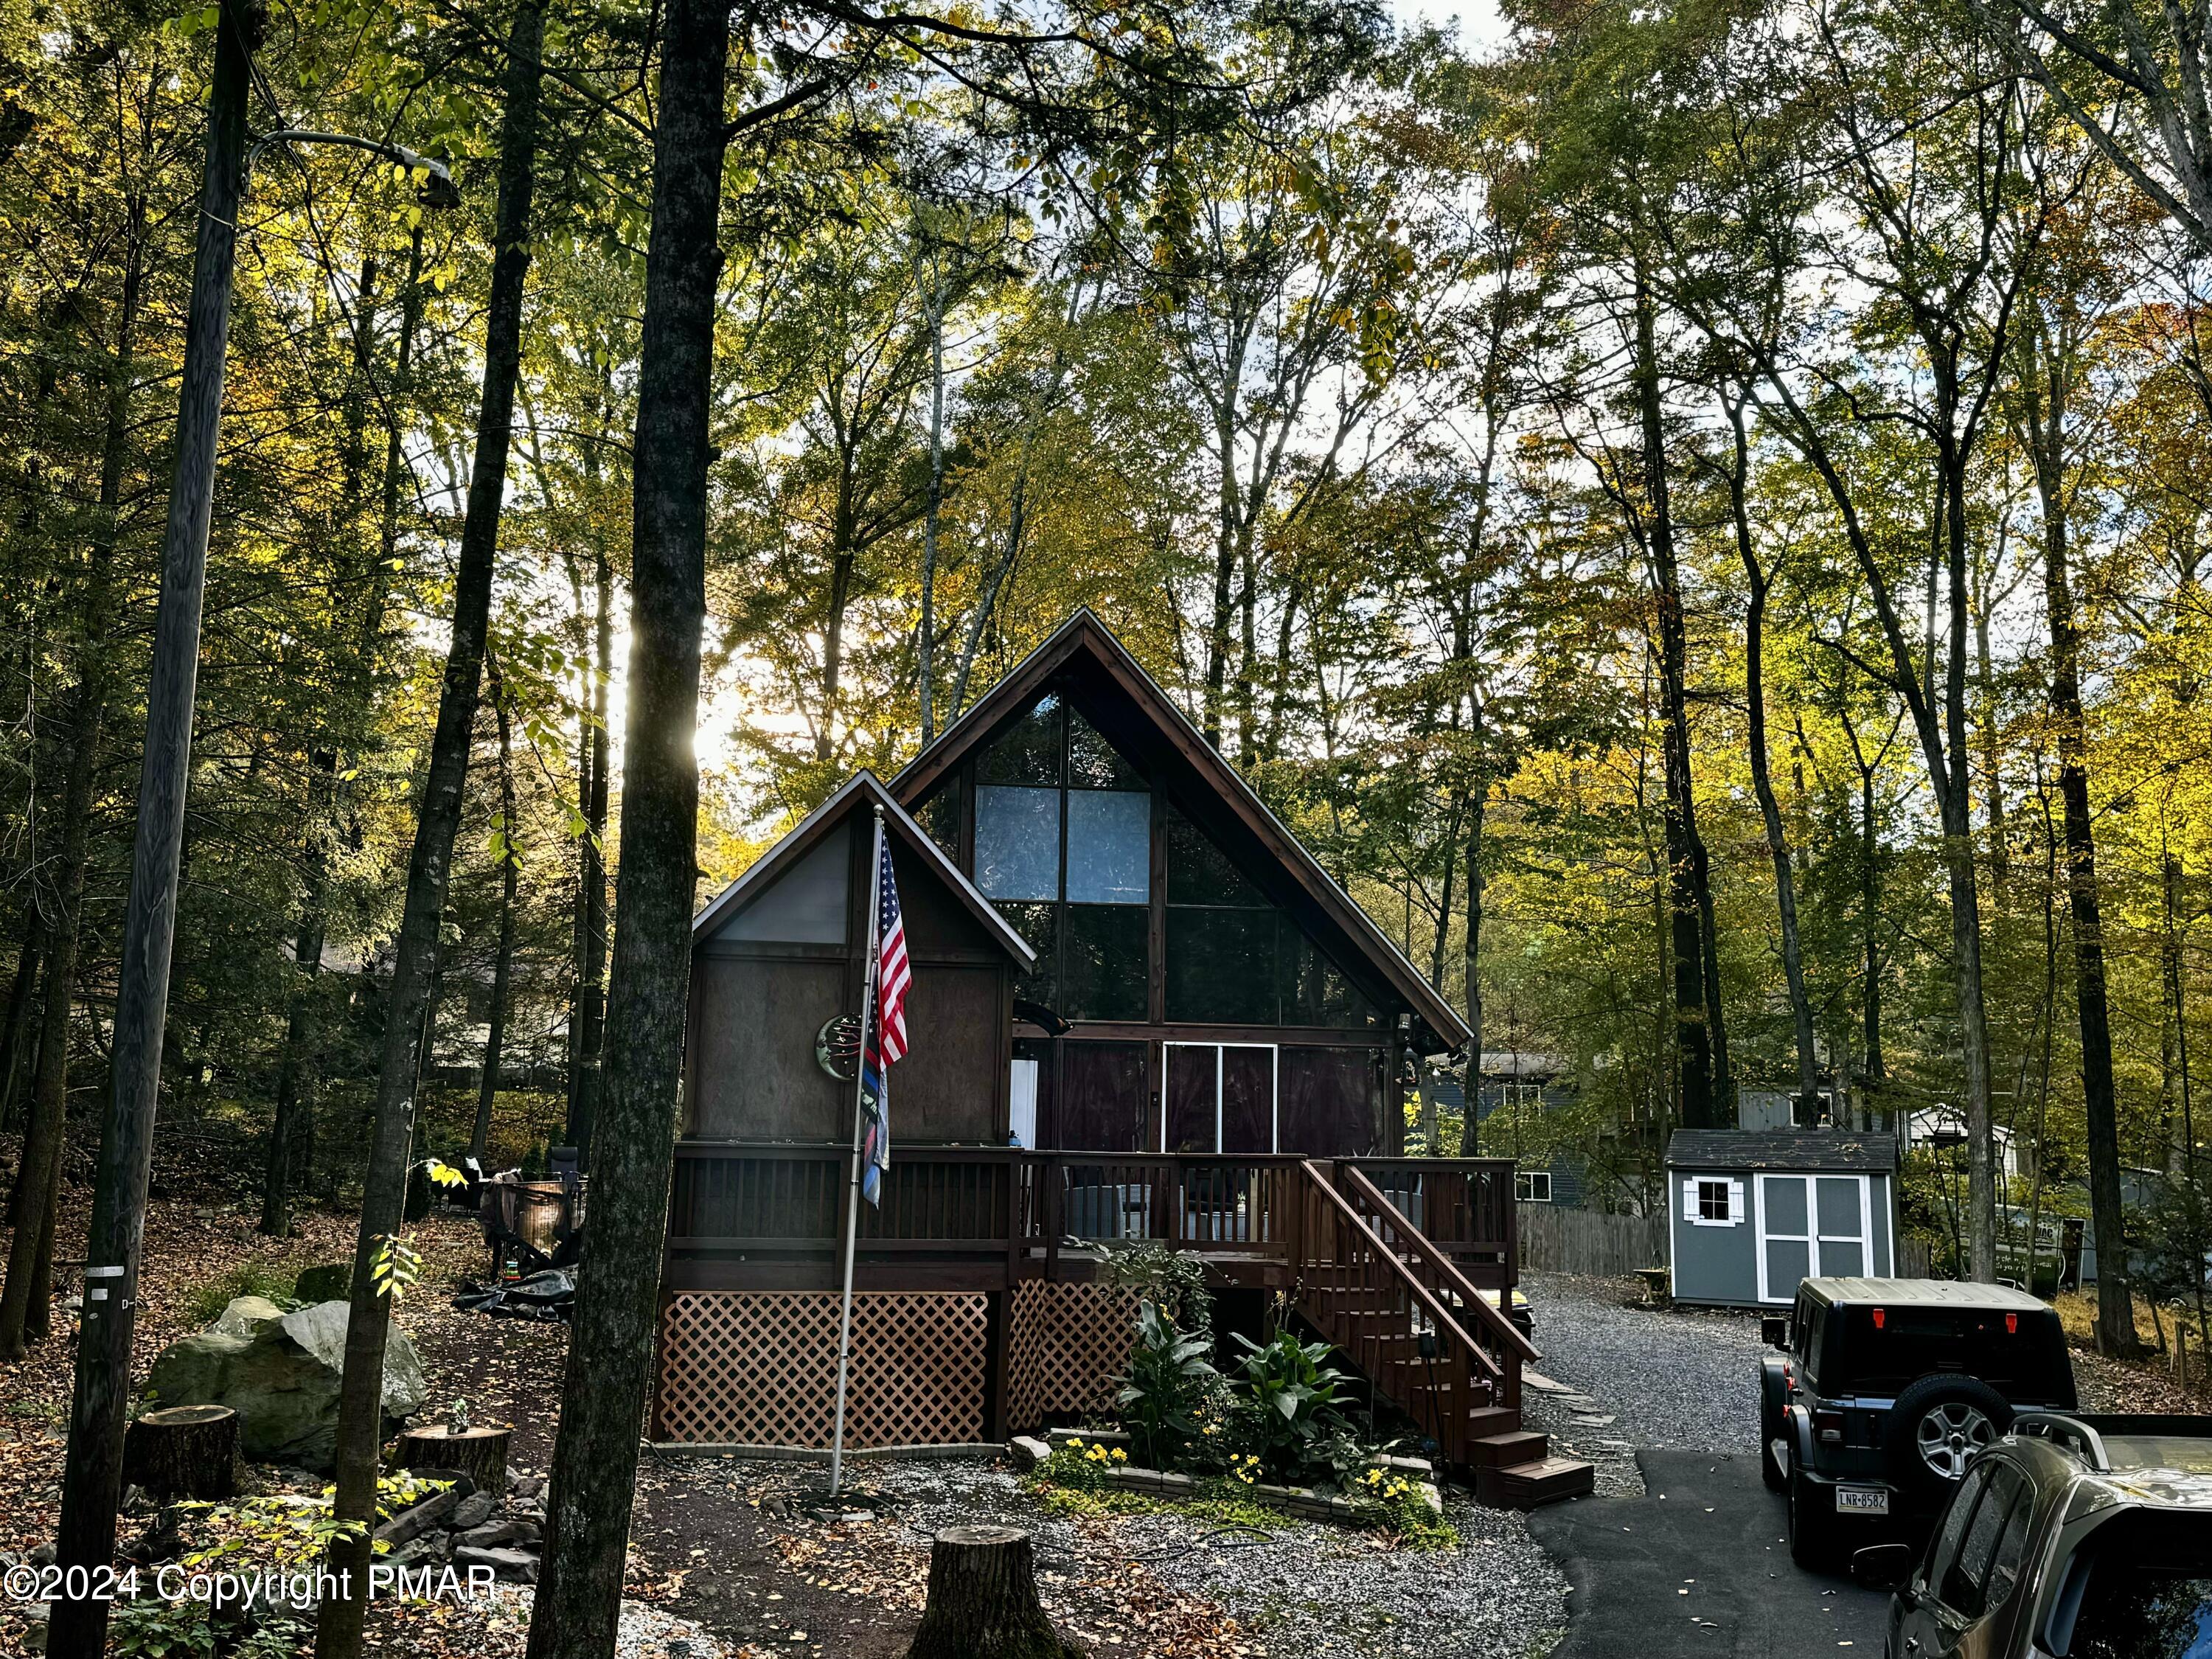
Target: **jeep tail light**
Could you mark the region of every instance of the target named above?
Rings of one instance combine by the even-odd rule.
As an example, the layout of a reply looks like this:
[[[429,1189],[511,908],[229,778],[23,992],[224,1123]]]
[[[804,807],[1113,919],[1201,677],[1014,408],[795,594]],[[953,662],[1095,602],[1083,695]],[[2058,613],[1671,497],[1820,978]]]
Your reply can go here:
[[[2019,1328],[2019,1316],[2017,1313],[2008,1313],[2005,1316],[2005,1327],[2008,1334],[2016,1334]]]
[[[1840,1443],[1844,1437],[1843,1412],[1835,1410],[1817,1410],[1811,1415],[1816,1437],[1824,1443]]]
[[[1879,1331],[1885,1328],[1886,1322],[1886,1310],[1876,1308],[1872,1310],[1872,1317],[1875,1328]]]

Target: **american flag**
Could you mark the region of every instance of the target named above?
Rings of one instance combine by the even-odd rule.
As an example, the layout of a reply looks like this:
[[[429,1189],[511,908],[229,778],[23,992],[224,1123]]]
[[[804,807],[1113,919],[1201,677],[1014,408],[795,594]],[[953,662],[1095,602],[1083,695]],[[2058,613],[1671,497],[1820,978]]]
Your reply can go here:
[[[889,1166],[887,1068],[908,1053],[904,1002],[913,980],[888,841],[879,837],[878,912],[877,1018],[864,1058],[865,1089],[869,1103],[863,1141],[863,1193],[871,1204],[879,1204],[881,1171]]]

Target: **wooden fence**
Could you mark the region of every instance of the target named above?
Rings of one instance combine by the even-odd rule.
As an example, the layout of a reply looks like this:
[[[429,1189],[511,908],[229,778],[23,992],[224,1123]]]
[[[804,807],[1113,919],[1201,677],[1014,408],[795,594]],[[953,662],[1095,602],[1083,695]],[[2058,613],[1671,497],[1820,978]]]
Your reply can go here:
[[[1595,1276],[1620,1276],[1642,1268],[1667,1266],[1669,1259],[1667,1217],[1617,1214],[1526,1201],[1516,1206],[1522,1268]]]

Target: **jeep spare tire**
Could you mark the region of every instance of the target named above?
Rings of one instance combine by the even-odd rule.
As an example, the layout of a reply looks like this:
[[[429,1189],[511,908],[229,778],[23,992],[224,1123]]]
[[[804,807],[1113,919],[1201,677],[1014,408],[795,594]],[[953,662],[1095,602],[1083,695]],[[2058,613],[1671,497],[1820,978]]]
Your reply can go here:
[[[1973,1457],[2008,1431],[2014,1414],[2012,1407],[1997,1390],[1976,1377],[1940,1372],[1919,1378],[1902,1390],[1887,1416],[1885,1451],[1893,1481],[1906,1490],[1930,1498],[1945,1494],[1962,1479]]]

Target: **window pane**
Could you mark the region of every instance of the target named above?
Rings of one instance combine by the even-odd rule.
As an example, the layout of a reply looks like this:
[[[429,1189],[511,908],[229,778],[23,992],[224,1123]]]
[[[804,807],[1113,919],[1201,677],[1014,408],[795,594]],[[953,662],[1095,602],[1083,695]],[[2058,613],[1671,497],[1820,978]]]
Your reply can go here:
[[[1275,1055],[1272,1048],[1225,1045],[1221,1050],[1222,1152],[1273,1152],[1275,1149]]]
[[[1274,1024],[1277,1012],[1273,991],[1274,914],[1266,910],[1199,908],[1170,906],[1167,914],[1167,1016],[1170,1020],[1239,1024]]]
[[[1077,711],[1068,711],[1068,783],[1073,787],[1106,789],[1141,789],[1145,781],[1130,763]]]
[[[1098,1042],[1062,1040],[1064,1087],[1054,1145],[1066,1149],[1126,1152],[1141,1150],[1150,1139],[1147,1113],[1151,1100],[1148,1045],[1141,1043]],[[1087,1186],[1092,1188],[1084,1203],[1103,1212],[1108,1206],[1097,1188],[1100,1172],[1091,1170],[1088,1182],[1079,1178],[1082,1172],[1071,1169],[1067,1176],[1071,1188]],[[1068,1229],[1084,1234],[1086,1231],[1071,1222]],[[1109,1230],[1094,1226],[1090,1232]]]
[[[1059,898],[1060,792],[1055,788],[979,787],[975,793],[976,818],[975,858],[976,886],[989,898],[1012,900],[1051,900]]]
[[[1037,954],[1034,969],[1017,978],[1015,997],[1030,1000],[1057,1010],[1058,906],[1046,902],[998,902],[994,907]]]
[[[942,850],[957,862],[960,848],[960,787],[957,777],[945,780],[915,811],[914,817]]]
[[[1374,1007],[1354,987],[1335,963],[1286,918],[1282,927],[1281,970],[1282,1019],[1284,1024],[1359,1028],[1375,1027],[1381,1023]]]
[[[1148,1015],[1148,957],[1149,910],[1142,907],[1121,905],[1070,905],[1063,913],[1066,933],[1062,999],[1058,1012],[1069,1019],[1144,1020]]]
[[[1168,1152],[1217,1152],[1218,1065],[1218,1048],[1212,1045],[1170,1043],[1164,1046],[1165,1071],[1164,1149]]]
[[[1067,899],[1070,902],[1143,905],[1149,902],[1151,797],[1146,793],[1080,790],[1067,794]]]
[[[993,784],[1023,785],[1057,785],[1060,781],[1060,704],[1057,695],[1048,695],[984,750],[977,761],[979,781]]]
[[[1171,806],[1166,818],[1167,899],[1171,903],[1219,904],[1260,907],[1267,902],[1204,833]]]

